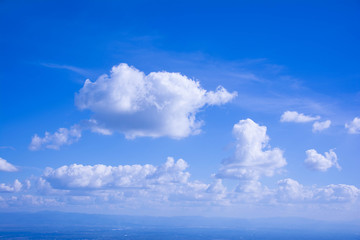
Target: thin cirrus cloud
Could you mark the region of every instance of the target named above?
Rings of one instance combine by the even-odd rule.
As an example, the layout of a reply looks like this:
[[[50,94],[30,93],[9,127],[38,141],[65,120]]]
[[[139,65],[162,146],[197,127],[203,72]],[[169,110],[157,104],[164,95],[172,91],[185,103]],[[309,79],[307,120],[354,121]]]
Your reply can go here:
[[[269,138],[266,133],[267,129],[266,126],[261,126],[250,119],[243,120],[240,120],[233,128],[233,134],[236,139],[236,148],[234,156],[224,160],[220,169],[217,175],[218,178],[230,178],[242,180],[242,185],[239,186],[239,190],[252,191],[256,190],[260,185],[258,181],[261,176],[272,176],[283,167],[287,164],[286,160],[283,155],[283,151],[278,148],[271,149],[268,143],[269,142]]]
[[[84,85],[76,95],[75,100],[76,106],[81,110],[89,109],[93,114],[93,118],[74,125],[70,129],[60,128],[53,134],[46,132],[44,138],[35,134],[32,139],[29,150],[38,150],[43,148],[58,149],[63,145],[69,145],[81,139],[81,132],[86,129],[105,135],[109,135],[116,131],[124,134],[126,138],[131,139],[138,137],[167,137],[179,139],[200,133],[203,122],[196,119],[196,113],[206,106],[221,105],[229,102],[237,96],[237,92],[230,93],[220,85],[215,91],[208,91],[202,88],[199,83],[179,73],[161,72],[153,72],[147,75],[135,68],[123,63],[112,68],[110,76],[103,75],[93,82],[87,79]]]
[[[4,159],[0,157],[0,171],[13,172],[18,171],[18,169],[13,165],[8,162]]]
[[[323,155],[319,153],[314,149],[310,149],[306,151],[307,158],[305,159],[305,163],[306,167],[312,170],[325,172],[326,171],[333,166],[340,170],[342,169],[338,163],[338,159],[336,153],[331,149]]]
[[[353,134],[360,134],[360,119],[359,117],[355,117],[350,123],[346,123],[344,127],[348,129],[348,133]]]
[[[282,122],[288,122],[303,123],[315,121],[320,119],[320,116],[315,116],[315,117],[302,114],[304,113],[299,113],[295,111],[287,111],[283,113],[280,120]]]

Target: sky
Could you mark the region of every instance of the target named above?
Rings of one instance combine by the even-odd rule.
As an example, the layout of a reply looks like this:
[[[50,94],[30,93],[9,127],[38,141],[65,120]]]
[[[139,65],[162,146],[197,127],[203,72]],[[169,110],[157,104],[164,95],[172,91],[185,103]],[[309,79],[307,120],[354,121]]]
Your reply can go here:
[[[164,216],[192,215],[246,218],[269,217],[301,217],[332,220],[356,220],[360,213],[360,50],[359,1],[98,1],[12,1],[2,0],[0,6],[0,211],[34,211],[51,210],[72,212]]]

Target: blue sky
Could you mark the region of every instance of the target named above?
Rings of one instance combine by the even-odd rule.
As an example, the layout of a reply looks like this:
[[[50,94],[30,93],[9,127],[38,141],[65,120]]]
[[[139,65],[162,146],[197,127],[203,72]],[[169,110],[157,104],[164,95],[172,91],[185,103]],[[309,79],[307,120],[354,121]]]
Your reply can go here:
[[[1,55],[0,120],[0,208],[4,211],[54,210],[145,215],[190,215],[248,217],[287,216],[334,219],[351,219],[359,216],[360,206],[360,147],[360,121],[359,20],[360,4],[356,1],[271,1],[171,1],[104,1],[1,1],[0,6]]]

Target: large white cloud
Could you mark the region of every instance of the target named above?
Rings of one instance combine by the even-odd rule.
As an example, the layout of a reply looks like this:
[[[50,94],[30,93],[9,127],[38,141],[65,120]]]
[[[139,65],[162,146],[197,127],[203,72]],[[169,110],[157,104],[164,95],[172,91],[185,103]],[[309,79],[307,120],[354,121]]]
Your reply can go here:
[[[337,161],[337,156],[335,152],[331,149],[323,155],[318,153],[315,149],[311,149],[306,151],[307,158],[305,160],[305,164],[309,169],[319,171],[326,171],[333,166],[334,166],[340,170],[341,168]]]
[[[0,171],[4,171],[11,172],[18,171],[18,169],[13,165],[8,162],[4,159],[0,157]]]
[[[159,72],[153,72],[147,75],[135,68],[123,63],[112,68],[110,76],[106,75],[102,75],[94,83],[87,79],[82,89],[76,95],[75,101],[78,109],[90,109],[94,114],[94,119],[107,129],[114,130],[124,133],[127,138],[133,138],[141,136],[146,136],[155,137],[166,136],[174,138],[183,138],[199,132],[202,122],[196,119],[197,112],[206,105],[219,105],[227,103],[234,98],[237,94],[236,92],[230,93],[220,85],[215,91],[208,91],[202,88],[199,83],[179,73]]]
[[[74,125],[69,129],[65,128],[59,128],[56,132],[52,134],[48,132],[45,132],[45,136],[43,137],[39,137],[36,133],[32,138],[32,140],[29,146],[29,150],[35,151],[40,149],[44,146],[46,147],[44,148],[54,149],[58,149],[63,145],[68,145],[79,140],[81,137],[82,129],[78,124]]]
[[[243,180],[245,184],[251,186],[251,188],[258,188],[259,183],[255,182],[262,176],[271,176],[287,164],[285,159],[283,156],[283,151],[277,148],[271,149],[268,143],[269,142],[269,138],[266,133],[267,129],[265,126],[261,126],[250,119],[240,120],[233,128],[233,134],[236,139],[236,150],[234,156],[224,160],[220,169],[217,175],[220,178],[233,178]]]
[[[344,126],[348,129],[348,133],[353,134],[360,134],[360,118],[356,117],[355,117],[352,122],[344,124],[346,125]]]
[[[304,113],[299,113],[295,111],[287,111],[283,113],[280,120],[282,122],[293,122],[300,123],[311,122],[320,119],[320,116],[315,116],[315,117],[302,114]]]
[[[318,121],[314,122],[313,125],[312,131],[315,132],[320,132],[330,127],[331,123],[331,121],[329,120],[325,120],[327,121],[321,121],[323,122]]]

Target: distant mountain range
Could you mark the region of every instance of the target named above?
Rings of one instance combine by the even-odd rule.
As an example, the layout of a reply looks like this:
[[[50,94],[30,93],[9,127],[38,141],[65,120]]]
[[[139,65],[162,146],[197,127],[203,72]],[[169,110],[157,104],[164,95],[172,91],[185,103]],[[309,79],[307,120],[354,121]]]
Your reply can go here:
[[[0,228],[35,227],[65,228],[70,227],[74,228],[79,227],[91,227],[115,229],[134,228],[207,228],[230,229],[241,229],[245,230],[258,229],[292,229],[297,230],[302,229],[324,231],[343,231],[360,232],[360,220],[344,222],[336,222],[313,220],[301,218],[272,218],[250,219],[224,218],[183,216],[167,217],[134,216],[114,215],[92,214],[77,213],[57,212],[44,211],[31,213],[27,212],[4,212],[0,213]]]

